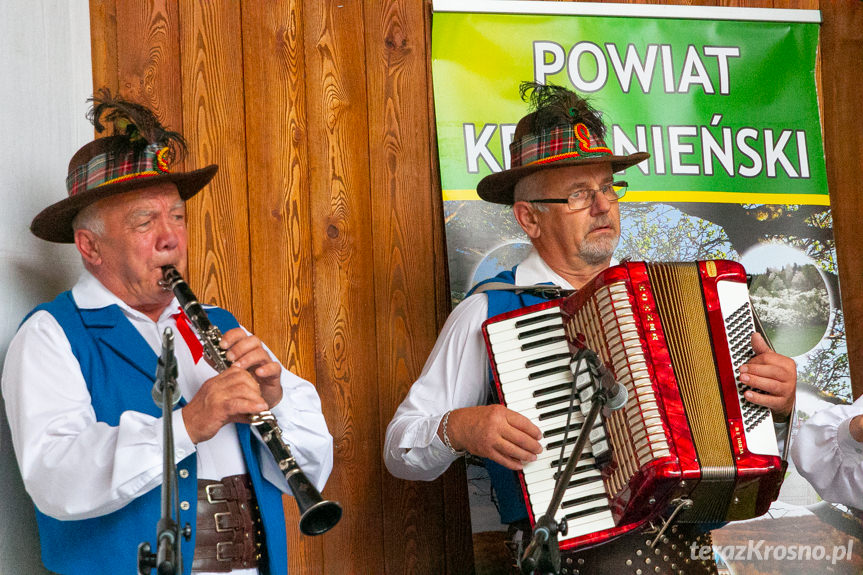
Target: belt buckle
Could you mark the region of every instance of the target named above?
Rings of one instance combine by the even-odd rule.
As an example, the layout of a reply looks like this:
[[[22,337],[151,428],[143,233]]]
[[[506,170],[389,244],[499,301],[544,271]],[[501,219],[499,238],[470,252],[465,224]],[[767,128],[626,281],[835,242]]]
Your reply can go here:
[[[222,562],[231,562],[233,559],[233,552],[229,557],[224,557],[222,551],[227,546],[233,547],[233,542],[217,542],[216,545],[216,560]]]
[[[208,503],[213,504],[217,503],[226,502],[226,499],[215,499],[211,490],[217,488],[221,487],[225,487],[220,483],[215,484],[209,484],[205,486],[205,491],[207,498]]]
[[[217,532],[229,532],[234,530],[233,527],[229,527],[223,528],[220,524],[220,517],[226,517],[230,518],[232,512],[219,512],[215,513],[214,512],[215,530]]]

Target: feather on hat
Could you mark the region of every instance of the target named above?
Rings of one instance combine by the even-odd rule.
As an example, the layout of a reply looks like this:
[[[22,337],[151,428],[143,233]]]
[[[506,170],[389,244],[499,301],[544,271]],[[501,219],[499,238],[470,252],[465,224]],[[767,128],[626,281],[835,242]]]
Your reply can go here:
[[[523,82],[520,87],[520,94],[523,100],[528,101],[532,111],[518,122],[510,148],[511,165],[509,169],[488,175],[479,182],[477,189],[479,197],[490,202],[510,205],[514,203],[514,191],[516,183],[522,178],[537,171],[579,165],[610,163],[613,172],[617,172],[649,158],[649,152],[638,152],[628,155],[615,155],[605,144],[606,129],[600,113],[578,94],[560,86]]]
[[[30,229],[39,238],[54,242],[69,243],[74,242],[73,220],[82,209],[99,200],[118,194],[132,191],[166,182],[174,183],[182,199],[187,201],[211,181],[218,169],[216,164],[188,172],[170,172],[170,165],[182,159],[187,149],[186,144],[181,134],[165,129],[151,110],[142,105],[115,97],[106,89],[101,89],[89,101],[93,104],[87,116],[99,134],[106,130],[103,121],[112,123],[113,135],[96,139],[79,149],[70,161],[66,182],[68,197],[42,210],[32,221]]]

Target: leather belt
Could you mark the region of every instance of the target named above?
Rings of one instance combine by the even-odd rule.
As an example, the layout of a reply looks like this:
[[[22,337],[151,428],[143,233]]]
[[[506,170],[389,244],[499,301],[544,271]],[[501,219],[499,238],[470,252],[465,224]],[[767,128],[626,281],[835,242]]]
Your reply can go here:
[[[234,569],[255,568],[264,563],[262,556],[264,552],[263,530],[259,510],[249,475],[245,474],[226,477],[219,481],[207,480],[198,480],[198,496],[194,556],[192,572],[229,572]]]

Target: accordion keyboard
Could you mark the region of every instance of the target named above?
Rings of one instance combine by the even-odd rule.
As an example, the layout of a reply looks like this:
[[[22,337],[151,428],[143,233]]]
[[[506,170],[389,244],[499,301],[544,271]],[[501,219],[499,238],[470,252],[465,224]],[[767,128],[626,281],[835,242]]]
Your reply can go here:
[[[752,403],[745,399],[744,393],[752,388],[739,381],[739,368],[755,355],[751,343],[751,337],[755,330],[753,317],[747,290],[744,284],[719,283],[718,294],[723,312],[723,318],[743,420],[744,433],[749,450],[755,453],[766,455],[779,455],[772,415],[768,408]]]
[[[488,339],[504,402],[511,409],[525,416],[537,425],[542,432],[543,451],[536,460],[525,465],[522,470],[533,517],[540,517],[545,513],[552,496],[557,472],[563,468],[584,420],[577,392],[590,383],[587,372],[580,372],[577,380],[573,374],[570,353],[559,308],[552,307],[519,316],[488,326]],[[567,518],[568,532],[560,541],[612,527],[614,523],[597,458],[601,458],[609,452],[608,442],[602,422],[597,422],[562,500],[556,521]],[[573,382],[577,390],[573,394]]]

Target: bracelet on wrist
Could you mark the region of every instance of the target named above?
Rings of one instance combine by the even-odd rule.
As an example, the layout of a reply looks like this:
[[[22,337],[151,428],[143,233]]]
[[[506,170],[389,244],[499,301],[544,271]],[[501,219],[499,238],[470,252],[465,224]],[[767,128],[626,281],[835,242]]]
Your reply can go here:
[[[453,455],[457,457],[464,456],[467,452],[464,450],[456,450],[452,445],[448,436],[447,428],[448,424],[448,419],[453,410],[449,410],[444,416],[442,426],[442,432],[444,443],[451,453]]]

